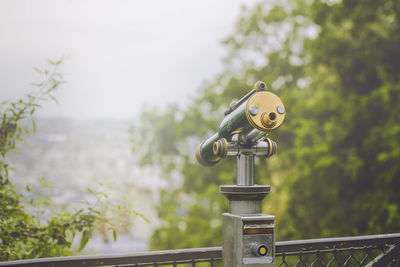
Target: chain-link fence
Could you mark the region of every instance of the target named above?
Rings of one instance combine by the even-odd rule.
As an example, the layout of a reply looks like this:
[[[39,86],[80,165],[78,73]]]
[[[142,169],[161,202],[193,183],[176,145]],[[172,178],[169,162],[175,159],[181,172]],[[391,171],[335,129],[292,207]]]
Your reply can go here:
[[[349,266],[400,266],[400,234],[388,234],[382,235],[337,238],[315,239],[278,242],[276,244],[275,266]],[[43,267],[53,267],[74,266],[78,267],[97,266],[167,266],[190,267],[222,266],[222,251],[221,247],[212,247],[208,248],[201,248],[161,251],[116,255],[80,256],[49,258],[3,262],[0,262],[0,266],[20,266]]]

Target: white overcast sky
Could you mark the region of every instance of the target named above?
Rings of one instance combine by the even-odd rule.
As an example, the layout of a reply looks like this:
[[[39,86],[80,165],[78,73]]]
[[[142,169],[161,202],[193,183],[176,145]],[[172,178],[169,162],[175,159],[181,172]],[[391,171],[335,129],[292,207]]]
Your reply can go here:
[[[210,80],[223,69],[222,60],[226,51],[220,43],[225,37],[234,32],[234,26],[244,3],[251,6],[255,4],[256,0],[205,0],[199,1],[177,0],[107,1],[93,0],[89,1],[55,0],[1,0],[0,5],[0,101],[15,99],[34,89],[30,84],[41,79],[33,70],[34,66],[43,67],[47,58],[56,58],[63,54],[69,57],[61,69],[67,83],[55,94],[60,104],[46,103],[38,114],[42,116],[59,116],[77,118],[131,118],[137,116],[141,108],[145,104],[163,107],[174,102],[183,105],[195,91],[199,89],[205,80]]]

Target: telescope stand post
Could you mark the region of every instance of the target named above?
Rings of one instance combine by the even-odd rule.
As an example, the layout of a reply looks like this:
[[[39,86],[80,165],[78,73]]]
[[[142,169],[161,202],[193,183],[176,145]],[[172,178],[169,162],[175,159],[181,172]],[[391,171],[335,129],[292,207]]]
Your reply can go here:
[[[221,193],[227,197],[229,202],[229,213],[223,213],[222,229],[223,267],[274,267],[275,249],[274,224],[275,216],[262,214],[262,201],[266,195],[270,192],[270,186],[266,185],[254,185],[254,159],[255,153],[241,153],[240,150],[237,156],[237,185],[225,185],[221,186]]]
[[[237,156],[237,166],[236,170],[237,178],[237,185],[250,186],[254,185],[254,154],[250,154],[240,153]]]

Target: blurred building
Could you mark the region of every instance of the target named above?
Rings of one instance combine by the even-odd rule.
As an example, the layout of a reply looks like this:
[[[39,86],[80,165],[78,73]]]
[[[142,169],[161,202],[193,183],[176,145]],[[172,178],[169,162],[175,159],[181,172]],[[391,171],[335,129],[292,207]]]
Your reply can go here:
[[[87,189],[101,189],[100,183],[112,191],[110,202],[115,201],[115,198],[129,198],[131,209],[146,216],[150,223],[137,216],[130,228],[132,234],[122,233],[116,243],[106,244],[101,236],[94,237],[87,247],[103,253],[113,252],[136,251],[146,250],[153,228],[160,224],[154,207],[158,201],[159,190],[166,185],[161,179],[157,168],[139,168],[130,147],[128,130],[130,123],[126,121],[106,120],[78,120],[55,118],[40,118],[36,120],[37,133],[24,137],[24,142],[17,145],[17,151],[8,158],[10,165],[14,170],[10,176],[14,184],[23,191],[27,183],[37,192],[41,192],[40,177],[44,176],[47,182],[53,185],[51,200],[58,205],[74,206],[84,201],[92,201],[94,196]],[[50,189],[43,187],[43,192]]]

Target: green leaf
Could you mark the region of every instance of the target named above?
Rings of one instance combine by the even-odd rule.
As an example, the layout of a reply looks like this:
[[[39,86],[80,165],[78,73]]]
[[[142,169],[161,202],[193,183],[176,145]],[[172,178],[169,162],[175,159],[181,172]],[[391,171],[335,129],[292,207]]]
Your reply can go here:
[[[117,238],[117,234],[116,229],[113,229],[113,238],[115,242]]]
[[[79,251],[81,251],[87,244],[91,236],[91,232],[87,230],[83,231],[81,240],[79,248]]]
[[[42,72],[39,68],[35,67],[34,66],[34,70],[39,73],[42,74],[43,74],[43,70]]]
[[[140,217],[148,223],[150,223],[150,220],[147,218],[142,214],[137,213]]]
[[[31,118],[32,124],[32,129],[33,133],[36,133],[36,124],[34,118]]]
[[[74,233],[70,230],[68,229],[65,231],[66,239],[68,242],[72,242],[74,238]]]
[[[52,99],[54,102],[58,104],[58,100],[53,96],[52,95],[48,95],[48,97]]]

